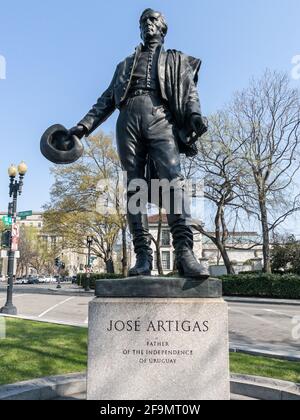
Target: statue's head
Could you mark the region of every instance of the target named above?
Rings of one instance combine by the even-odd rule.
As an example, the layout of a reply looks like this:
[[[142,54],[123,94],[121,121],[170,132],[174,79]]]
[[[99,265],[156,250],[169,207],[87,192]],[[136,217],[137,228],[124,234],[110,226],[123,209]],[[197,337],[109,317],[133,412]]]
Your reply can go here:
[[[140,23],[141,37],[144,42],[146,42],[152,39],[161,39],[163,42],[168,30],[167,23],[165,17],[159,12],[153,10],[153,9],[147,8],[142,14],[140,19]]]

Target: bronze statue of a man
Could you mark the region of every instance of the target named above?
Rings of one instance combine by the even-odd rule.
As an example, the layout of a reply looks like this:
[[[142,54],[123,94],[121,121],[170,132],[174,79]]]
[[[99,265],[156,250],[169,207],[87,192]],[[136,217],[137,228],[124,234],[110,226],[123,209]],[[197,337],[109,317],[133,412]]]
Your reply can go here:
[[[118,108],[120,112],[117,124],[117,146],[123,169],[127,172],[128,184],[134,179],[145,179],[145,167],[150,158],[159,178],[172,181],[175,186],[172,190],[170,211],[167,216],[173,239],[177,266],[180,274],[187,277],[202,278],[210,277],[208,271],[198,263],[193,252],[193,233],[190,223],[190,215],[185,203],[181,206],[182,210],[179,215],[174,211],[175,189],[184,190],[180,164],[180,152],[190,156],[198,152],[194,141],[208,130],[201,115],[199,98],[196,87],[201,61],[174,50],[165,51],[163,46],[168,27],[165,19],[162,14],[151,9],[146,9],[140,19],[141,36],[143,43],[138,46],[134,54],[128,57],[118,65],[110,85],[83,119],[68,134],[81,138],[90,134]],[[147,217],[143,212],[136,214],[128,213],[128,220],[136,255],[136,264],[129,272],[129,276],[151,275],[153,257]],[[128,198],[137,191],[128,190]],[[181,194],[183,202],[185,194]]]

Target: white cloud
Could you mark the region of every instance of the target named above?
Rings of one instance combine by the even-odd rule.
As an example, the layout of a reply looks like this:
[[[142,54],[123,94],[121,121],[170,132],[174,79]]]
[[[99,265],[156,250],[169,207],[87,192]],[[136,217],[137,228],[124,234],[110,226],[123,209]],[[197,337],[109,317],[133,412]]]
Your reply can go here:
[[[0,80],[5,80],[6,78],[6,60],[4,56],[0,55]]]
[[[292,59],[292,63],[294,66],[292,70],[291,75],[294,80],[300,80],[300,55],[295,55]]]

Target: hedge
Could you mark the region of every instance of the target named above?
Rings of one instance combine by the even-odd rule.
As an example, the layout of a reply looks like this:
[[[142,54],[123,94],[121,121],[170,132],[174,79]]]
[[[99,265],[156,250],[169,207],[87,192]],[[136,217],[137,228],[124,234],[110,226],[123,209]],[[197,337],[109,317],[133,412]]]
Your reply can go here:
[[[219,277],[223,280],[223,295],[228,296],[255,297],[290,299],[300,299],[300,275],[286,274],[282,275],[278,274],[270,274],[256,273],[258,274],[228,275]]]
[[[293,299],[300,299],[300,276],[292,274],[268,274],[258,273],[248,274],[242,273],[244,274],[220,276],[223,282],[223,292],[224,296],[258,297],[270,298]],[[95,289],[95,280],[106,279],[120,279],[124,277],[120,274],[110,274],[104,273],[98,274],[94,273],[90,275],[90,288]],[[77,284],[85,289],[87,278],[87,274],[77,274]],[[176,276],[176,273],[170,273],[167,277]]]
[[[95,284],[96,280],[107,279],[117,279],[124,278],[124,275],[103,273],[99,274],[93,273],[91,274],[90,275],[89,282],[89,286],[91,289],[95,289]],[[87,280],[87,273],[77,274],[77,284],[82,287],[85,288]]]

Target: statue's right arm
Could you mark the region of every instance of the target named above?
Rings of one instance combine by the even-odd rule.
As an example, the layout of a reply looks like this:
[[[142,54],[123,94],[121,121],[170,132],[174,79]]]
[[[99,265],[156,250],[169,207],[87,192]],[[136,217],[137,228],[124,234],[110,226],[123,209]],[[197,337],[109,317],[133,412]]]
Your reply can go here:
[[[100,97],[97,102],[81,121],[77,125],[84,128],[84,134],[87,135],[91,134],[94,130],[98,127],[115,111],[116,107],[114,96],[114,87],[115,83],[118,73],[118,66],[114,75],[114,76],[110,85],[106,91]]]

